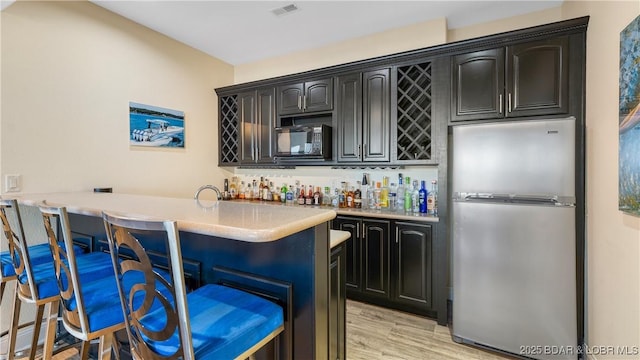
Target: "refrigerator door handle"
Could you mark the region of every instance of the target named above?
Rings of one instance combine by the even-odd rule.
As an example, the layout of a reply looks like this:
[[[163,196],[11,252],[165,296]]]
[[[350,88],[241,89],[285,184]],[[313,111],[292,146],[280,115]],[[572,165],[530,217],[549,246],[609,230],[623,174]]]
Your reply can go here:
[[[575,205],[575,197],[562,196],[552,195],[554,196],[523,195],[503,194],[481,193],[454,193],[453,201],[476,202],[507,203],[536,204],[546,205],[569,206]]]

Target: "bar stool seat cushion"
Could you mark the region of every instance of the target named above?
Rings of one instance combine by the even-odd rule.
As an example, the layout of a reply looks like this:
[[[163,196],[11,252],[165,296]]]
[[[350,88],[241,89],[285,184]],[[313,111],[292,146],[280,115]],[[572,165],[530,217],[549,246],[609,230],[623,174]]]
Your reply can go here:
[[[53,257],[48,243],[44,243],[42,244],[34,245],[29,247],[29,254],[32,266],[33,266],[45,263],[53,263]],[[0,253],[1,269],[2,275],[7,277],[15,275],[15,271],[11,255],[8,250]],[[84,253],[84,249],[82,247],[75,245],[74,250],[77,257]],[[64,249],[64,244],[60,243],[60,244]]]
[[[209,284],[195,290],[187,295],[187,300],[195,357],[199,359],[230,359],[235,358],[283,325],[283,310],[279,305],[255,295],[220,285]],[[169,355],[175,353],[180,344],[179,336],[176,331],[168,341],[162,342],[146,341],[155,352],[164,355]],[[155,331],[161,330],[164,326],[166,317],[163,309],[158,309],[140,319],[143,325]]]
[[[81,283],[89,282],[109,276],[114,277],[114,272],[112,262],[109,254],[99,252],[96,252],[76,257],[79,273]],[[32,272],[38,293],[39,299],[44,299],[50,297],[59,295],[59,290],[55,273],[54,265],[49,263],[43,263],[33,267]],[[18,275],[18,280],[22,285],[28,282],[26,273]],[[65,282],[64,287],[68,286]]]
[[[84,303],[90,331],[92,332],[107,328],[122,323],[124,320],[122,306],[120,301],[116,278],[112,268],[111,276],[104,277],[97,280],[82,284],[82,295]],[[125,288],[129,289],[135,284],[144,283],[144,276],[142,272],[129,271],[123,279]],[[134,303],[136,307],[140,305],[143,299],[143,293],[139,293],[135,295]],[[161,269],[155,268],[153,269],[165,279],[170,279],[169,273]],[[70,310],[75,310],[76,306],[75,297],[71,299],[67,305]],[[166,287],[156,285],[166,297],[170,296]],[[162,305],[158,303],[153,304],[152,309]]]

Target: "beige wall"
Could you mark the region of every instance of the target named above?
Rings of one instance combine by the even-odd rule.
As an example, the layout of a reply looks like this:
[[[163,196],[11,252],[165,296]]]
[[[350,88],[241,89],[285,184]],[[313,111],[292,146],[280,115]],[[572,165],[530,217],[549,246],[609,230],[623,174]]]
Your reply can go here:
[[[68,191],[89,190],[97,186],[112,186],[114,191],[186,197],[191,197],[199,185],[211,183],[221,186],[226,173],[217,167],[217,100],[213,88],[233,83],[232,66],[138,25],[88,2],[17,2],[1,12],[1,102],[0,175],[3,193],[5,174],[21,174],[23,192]],[[153,150],[129,147],[128,101],[177,109],[185,112],[185,149]],[[0,331],[8,329],[7,302],[3,300]],[[23,322],[31,320],[33,308],[23,306]],[[26,211],[24,221],[37,223],[37,213]]]
[[[594,1],[572,2],[563,5],[563,17],[568,18],[586,15],[591,15],[587,37],[586,119],[587,123],[587,209],[588,257],[587,261],[588,327],[587,343],[591,346],[640,346],[640,219],[618,211],[618,163],[618,88],[620,31],[640,13],[640,1]],[[614,354],[608,356],[597,356],[598,359],[606,358],[619,359],[624,357]]]
[[[114,191],[189,197],[200,185],[213,182],[221,187],[223,174],[217,167],[217,102],[213,88],[233,83],[232,66],[134,23],[88,2],[17,2],[2,12],[2,103],[1,174],[22,174],[24,192],[89,190],[97,186],[112,186]],[[185,111],[185,148],[154,150],[129,146],[128,106],[131,101]]]
[[[340,42],[314,49],[298,52],[247,64],[237,65],[235,69],[235,84],[289,74],[381,56],[445,43],[447,34],[445,19],[437,19],[404,27]]]

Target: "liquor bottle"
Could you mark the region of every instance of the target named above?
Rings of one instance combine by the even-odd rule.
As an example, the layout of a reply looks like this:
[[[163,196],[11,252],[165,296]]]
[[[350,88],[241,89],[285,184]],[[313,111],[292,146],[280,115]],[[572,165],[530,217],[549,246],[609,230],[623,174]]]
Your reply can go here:
[[[397,201],[397,187],[395,183],[391,183],[389,187],[389,192],[388,201],[389,207],[388,205],[389,210],[394,211],[396,211]]]
[[[397,201],[396,210],[400,211],[404,211],[405,190],[403,184],[403,180],[402,175],[400,172],[398,182],[398,186],[396,191],[397,197],[396,195]]]
[[[245,199],[249,200],[253,200],[254,194],[252,189],[252,185],[251,184],[247,184],[246,190],[245,193]]]
[[[332,206],[331,199],[330,187],[326,186],[324,188],[324,193],[322,197],[322,205],[325,206]]]
[[[245,199],[246,192],[245,185],[244,181],[241,181],[240,184],[240,186],[238,190],[238,198],[241,199]]]
[[[237,198],[238,196],[237,181],[237,177],[235,176],[233,176],[231,180],[231,182],[229,186],[229,191],[230,197],[232,200]]]
[[[253,182],[253,190],[252,199],[255,200],[260,200],[262,196],[261,192],[260,194],[260,189],[258,185],[257,180],[254,179]]]
[[[367,173],[363,173],[363,178],[361,184],[361,186],[362,208],[367,209],[369,208],[370,204],[368,200],[369,200],[368,193],[369,195],[369,174]]]
[[[225,177],[223,184],[223,193],[222,197],[224,200],[228,200],[230,199],[229,190],[229,180],[226,178]]]
[[[411,200],[412,206],[412,212],[417,215],[420,211],[419,196],[419,189],[418,180],[413,180],[413,188]]]
[[[300,189],[298,195],[298,205],[305,205],[305,192],[304,185],[300,185]]]
[[[348,209],[349,208],[353,208],[355,207],[354,200],[354,190],[352,185],[347,192],[346,200]]]
[[[313,200],[312,205],[316,206],[320,206],[322,203],[322,196],[321,189],[320,187],[316,187],[315,191],[313,194]]]
[[[339,191],[336,187],[336,189],[334,189],[334,194],[331,198],[331,203],[332,207],[337,208],[339,207]]]
[[[410,177],[406,177],[405,180],[406,187],[405,191],[404,204],[404,211],[408,213],[411,212],[412,208],[412,190],[411,186]]]
[[[374,209],[379,210],[381,209],[381,184],[380,182],[376,182],[376,186],[374,191],[373,192],[373,199]]]
[[[361,183],[359,180],[357,183],[357,187],[354,192],[354,207],[359,209],[362,208],[362,193],[360,189],[361,185]]]
[[[421,181],[421,186],[419,190],[419,212],[422,213],[426,214],[427,212],[427,195],[426,184],[424,180]]]
[[[286,183],[283,183],[281,189],[280,201],[283,203],[286,203],[286,197],[288,190]]]
[[[274,187],[274,186],[273,182],[269,182],[269,186],[267,188],[267,201],[274,201],[274,196],[273,196],[276,190]]]
[[[346,186],[345,182],[341,182],[341,188],[339,194],[339,202],[338,207],[341,208],[346,208],[346,197],[347,195]]]
[[[274,202],[281,202],[280,195],[281,197],[281,190],[279,186],[276,186],[274,190],[271,194],[272,198],[270,199]]]
[[[380,196],[380,207],[383,209],[387,209],[389,206],[389,178],[386,176],[384,176],[383,179],[381,191]]]
[[[431,190],[428,194],[427,199],[427,209],[428,213],[437,216],[437,181],[432,179],[431,184]]]
[[[261,175],[258,187],[258,194],[257,199],[260,200],[265,200],[266,196],[264,189],[265,189],[265,179]]]
[[[288,205],[293,205],[294,203],[294,192],[292,187],[289,187],[287,190],[285,197],[285,203]]]
[[[309,184],[307,194],[305,198],[305,205],[313,205],[314,199],[313,186]]]

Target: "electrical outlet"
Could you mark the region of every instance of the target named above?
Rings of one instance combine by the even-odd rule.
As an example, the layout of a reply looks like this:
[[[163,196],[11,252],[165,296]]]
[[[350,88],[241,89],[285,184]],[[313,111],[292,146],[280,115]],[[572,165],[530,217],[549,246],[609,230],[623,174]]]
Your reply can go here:
[[[6,175],[5,180],[5,191],[8,192],[17,192],[21,191],[21,175],[17,174],[13,174],[15,175]]]

